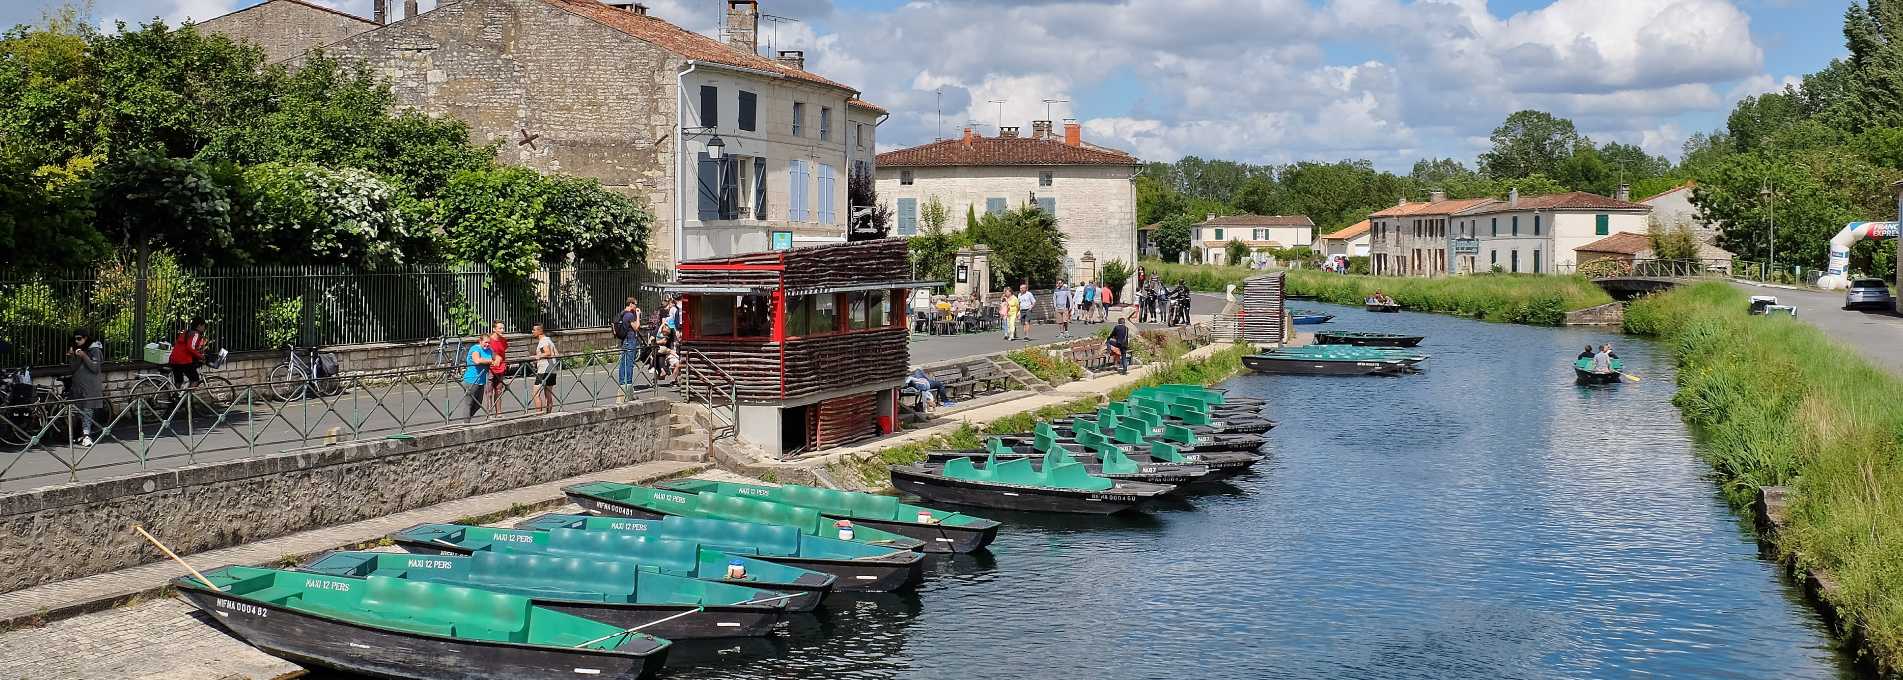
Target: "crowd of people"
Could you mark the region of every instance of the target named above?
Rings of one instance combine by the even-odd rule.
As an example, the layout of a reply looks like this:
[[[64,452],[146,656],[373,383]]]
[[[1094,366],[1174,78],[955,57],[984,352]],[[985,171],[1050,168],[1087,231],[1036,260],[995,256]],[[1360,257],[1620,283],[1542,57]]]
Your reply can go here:
[[[531,326],[528,362],[512,372],[504,323],[496,319],[488,332],[469,348],[462,382],[465,392],[466,422],[483,412],[486,401],[488,416],[500,416],[502,398],[512,373],[527,373],[530,379],[532,408],[543,414],[551,413],[556,403],[555,389],[559,370],[559,354],[553,339],[549,337],[543,324],[537,323]]]

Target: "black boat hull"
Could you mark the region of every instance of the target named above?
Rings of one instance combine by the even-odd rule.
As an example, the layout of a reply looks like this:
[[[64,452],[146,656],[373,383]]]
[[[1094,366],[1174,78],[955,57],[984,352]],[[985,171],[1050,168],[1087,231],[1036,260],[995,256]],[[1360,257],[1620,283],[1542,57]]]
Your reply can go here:
[[[582,677],[624,680],[652,677],[665,664],[666,647],[640,657],[586,650],[566,650],[508,643],[452,640],[372,627],[330,619],[274,605],[224,597],[201,588],[180,587],[179,594],[236,637],[269,654],[304,665],[322,667],[359,675],[425,680],[549,680]]]
[[[1578,385],[1593,385],[1616,384],[1621,382],[1622,374],[1616,372],[1600,374],[1575,368],[1575,380]]]
[[[1398,313],[1401,309],[1400,305],[1396,304],[1391,305],[1377,304],[1365,304],[1365,311],[1379,313]]]
[[[806,613],[814,611],[833,588],[829,586],[797,583],[765,583],[754,581],[721,579],[704,579],[705,580],[779,592],[783,594],[798,594],[786,601],[786,613]],[[415,541],[397,537],[392,541],[406,552],[415,554],[470,555],[472,551],[459,547]]]
[[[1244,366],[1257,373],[1300,375],[1398,375],[1408,370],[1404,363],[1396,361],[1321,361],[1306,359],[1289,359],[1248,356],[1241,359]]]
[[[870,519],[827,514],[829,518],[850,520],[855,523],[920,540],[925,543],[924,552],[933,553],[971,553],[985,548],[994,541],[1001,523],[989,520],[986,526],[955,526],[890,520]]]
[[[844,592],[892,592],[915,586],[923,580],[923,554],[907,550],[895,550],[897,557],[860,560],[844,559],[827,559],[783,556],[748,555],[762,560],[834,575],[838,579],[833,589]]]
[[[671,640],[707,639],[764,636],[783,618],[783,610],[767,605],[728,606],[705,605],[702,613],[684,616],[642,628],[641,632]],[[587,618],[626,629],[642,626],[693,610],[693,605],[622,604],[533,598],[537,606]]]
[[[1139,472],[1111,474],[1103,472],[1101,464],[1095,456],[1086,455],[1078,459],[1090,475],[1116,480],[1175,486],[1201,480],[1214,472],[1210,468],[1197,464],[1181,464],[1162,461],[1138,460]],[[978,450],[956,450],[952,451],[927,451],[927,463],[942,464],[954,458],[983,459],[990,455],[988,451]],[[1014,458],[1029,459],[1041,463],[1044,454],[1031,451],[1031,447],[1013,447],[1019,449],[1018,453],[997,455],[1001,461]]]
[[[970,506],[1011,510],[1084,514],[1114,514],[1136,509],[1146,502],[1163,495],[1165,490],[1158,486],[1148,493],[1121,493],[1115,488],[1101,492],[1024,487],[954,479],[924,472],[915,466],[894,467],[891,472],[892,483],[899,490],[928,500]]]
[[[1342,336],[1325,333],[1316,333],[1316,340],[1317,344],[1333,344],[1372,347],[1414,347],[1424,340],[1424,336],[1372,337]]]
[[[605,516],[625,517],[636,519],[663,519],[671,515],[636,506],[615,502],[580,494],[565,492],[565,496],[588,513]],[[890,546],[898,549],[923,550],[928,545],[927,539],[900,532],[893,532],[918,541],[921,545],[900,545]],[[848,519],[856,524],[865,523],[856,518],[846,517],[839,517],[839,519]],[[993,527],[993,537],[995,537],[995,527]],[[984,543],[989,544],[989,538]]]

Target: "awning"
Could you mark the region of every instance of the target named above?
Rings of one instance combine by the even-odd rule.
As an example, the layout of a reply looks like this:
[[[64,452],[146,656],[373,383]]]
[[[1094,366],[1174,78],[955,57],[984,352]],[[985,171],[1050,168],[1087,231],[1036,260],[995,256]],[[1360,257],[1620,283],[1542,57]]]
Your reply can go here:
[[[787,295],[807,295],[840,292],[849,292],[890,289],[908,289],[930,287],[935,287],[944,284],[938,281],[915,280],[917,281],[898,281],[855,284],[797,287],[787,289]]]
[[[728,284],[655,283],[647,283],[640,286],[644,290],[672,293],[720,294],[770,294],[774,288],[770,286],[752,286]]]

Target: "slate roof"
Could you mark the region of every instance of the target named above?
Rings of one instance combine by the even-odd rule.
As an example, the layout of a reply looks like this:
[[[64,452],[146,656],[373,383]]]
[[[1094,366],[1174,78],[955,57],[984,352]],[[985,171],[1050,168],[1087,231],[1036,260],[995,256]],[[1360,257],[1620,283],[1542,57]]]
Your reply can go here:
[[[1090,145],[1070,146],[1058,138],[1037,139],[1026,137],[1007,138],[974,136],[968,141],[961,137],[877,154],[876,162],[879,167],[1019,166],[1094,165],[1139,165],[1137,157],[1120,151]]]

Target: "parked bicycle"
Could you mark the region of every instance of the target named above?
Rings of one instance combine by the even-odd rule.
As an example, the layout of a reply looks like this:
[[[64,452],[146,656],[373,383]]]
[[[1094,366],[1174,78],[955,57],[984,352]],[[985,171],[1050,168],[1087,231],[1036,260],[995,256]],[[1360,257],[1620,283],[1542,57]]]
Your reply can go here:
[[[266,375],[270,391],[276,399],[286,401],[311,397],[335,396],[343,391],[343,381],[339,378],[341,366],[335,354],[320,352],[318,347],[297,348],[292,346],[285,361],[273,367]]]
[[[161,367],[157,370],[140,371],[134,374],[132,383],[126,392],[132,404],[171,405],[181,396],[189,396],[194,407],[201,406],[213,412],[221,411],[237,400],[237,390],[228,379],[217,375],[199,375],[199,385],[189,387],[176,383],[172,372]],[[224,350],[209,352],[204,368],[214,370],[222,368],[228,355]],[[170,352],[170,343],[155,343],[160,351]]]
[[[446,383],[456,383],[461,381],[468,361],[468,355],[471,343],[460,337],[445,336],[440,338],[434,353],[432,366],[442,372],[442,381]]]
[[[32,384],[30,368],[0,370],[0,389],[4,389],[4,393],[0,393],[0,444],[10,447],[19,447],[29,445],[53,415],[53,407],[48,404],[55,401],[53,388]]]

